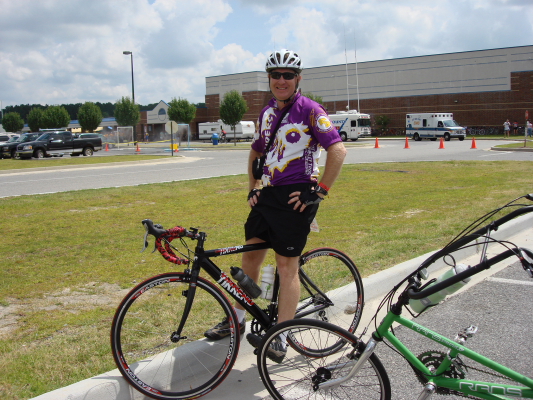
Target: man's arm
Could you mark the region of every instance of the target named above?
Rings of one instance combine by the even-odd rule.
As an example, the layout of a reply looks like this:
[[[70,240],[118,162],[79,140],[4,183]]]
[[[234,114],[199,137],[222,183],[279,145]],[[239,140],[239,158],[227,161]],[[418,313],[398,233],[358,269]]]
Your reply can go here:
[[[331,188],[339,175],[341,171],[344,160],[346,156],[346,148],[342,142],[336,142],[330,146],[327,150],[327,157],[325,165],[325,170],[320,182],[321,183],[329,188]]]
[[[248,168],[249,190],[250,193],[254,189],[260,189],[261,185],[261,180],[254,179],[252,168],[253,163],[256,158],[260,158],[262,154],[252,149],[250,149],[249,157],[248,162]],[[247,200],[251,208],[257,203],[260,192],[258,192]]]
[[[344,144],[341,142],[336,142],[327,149],[327,156],[324,173],[319,183],[321,183],[330,189],[339,175],[346,155],[346,150]],[[294,210],[299,209],[301,213],[307,207],[299,199],[301,192],[297,191],[290,194],[289,204],[294,204]],[[320,193],[316,194],[323,199],[324,195]]]

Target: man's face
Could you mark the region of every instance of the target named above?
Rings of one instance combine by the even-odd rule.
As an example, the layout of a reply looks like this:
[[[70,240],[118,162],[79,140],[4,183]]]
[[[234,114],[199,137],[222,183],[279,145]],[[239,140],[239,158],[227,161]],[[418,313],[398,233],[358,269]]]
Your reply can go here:
[[[269,73],[270,79],[270,88],[275,98],[281,100],[286,100],[292,96],[296,90],[297,84],[301,80],[301,76],[297,75],[292,79],[288,80],[281,76],[277,79],[273,78],[272,74],[277,75],[276,72],[281,74],[286,73],[290,73],[294,75],[295,71],[291,69],[286,69],[281,68],[273,70]]]

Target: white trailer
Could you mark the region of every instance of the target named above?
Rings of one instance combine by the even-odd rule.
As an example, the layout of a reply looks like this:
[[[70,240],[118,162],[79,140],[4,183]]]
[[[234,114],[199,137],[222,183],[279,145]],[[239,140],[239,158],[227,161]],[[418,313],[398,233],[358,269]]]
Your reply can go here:
[[[464,127],[460,126],[453,118],[453,113],[436,112],[438,113],[419,113],[415,114],[411,113],[406,115],[406,136],[411,137],[416,141],[420,141],[425,138],[435,141],[437,138],[442,137],[448,142],[451,138],[457,138],[461,141],[465,139],[466,135],[466,131]]]
[[[251,121],[242,121],[235,126],[235,135],[231,126],[224,124],[220,119],[216,122],[204,122],[198,124],[199,136],[199,140],[210,140],[213,134],[216,133],[221,137],[221,131],[224,130],[228,141],[235,140],[252,140],[255,132],[255,124]]]
[[[369,114],[358,113],[357,110],[350,110],[348,111],[341,111],[336,114],[329,115],[330,121],[337,129],[343,141],[347,141],[349,139],[356,141],[359,137],[370,136],[371,134],[371,122]]]

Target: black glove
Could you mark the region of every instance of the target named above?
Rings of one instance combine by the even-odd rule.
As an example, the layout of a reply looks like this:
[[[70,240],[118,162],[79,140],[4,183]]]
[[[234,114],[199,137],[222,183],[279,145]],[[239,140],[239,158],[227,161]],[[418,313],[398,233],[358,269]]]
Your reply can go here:
[[[261,189],[253,189],[249,192],[248,196],[248,200],[249,200],[253,197],[257,195],[261,192]]]
[[[319,204],[324,199],[320,197],[314,189],[307,189],[307,190],[301,193],[299,197],[300,202],[305,205]]]

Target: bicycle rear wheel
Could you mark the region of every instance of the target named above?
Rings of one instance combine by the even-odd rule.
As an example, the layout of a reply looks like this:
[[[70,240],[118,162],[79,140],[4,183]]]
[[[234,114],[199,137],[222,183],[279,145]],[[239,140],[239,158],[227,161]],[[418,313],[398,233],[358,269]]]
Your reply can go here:
[[[350,332],[355,332],[361,318],[364,304],[364,296],[362,279],[353,261],[346,255],[340,251],[332,248],[318,248],[307,252],[300,257],[300,301],[296,312],[298,317],[311,318],[332,323]]]
[[[348,374],[358,358],[358,354],[364,349],[365,345],[349,332],[334,325],[321,321],[305,319],[296,319],[283,322],[269,330],[263,340],[259,349],[257,361],[260,375],[265,386],[274,400],[327,400],[340,399],[391,400],[390,382],[387,373],[376,354],[372,354],[356,375],[346,381],[327,388],[321,388],[320,384],[344,377]],[[322,352],[326,356],[320,357],[308,357],[303,353],[288,346],[286,355],[280,363],[272,362],[267,355],[267,351],[271,342],[284,335],[294,337],[304,346],[327,349],[338,343],[344,343],[343,347],[334,353]]]
[[[230,371],[237,357],[240,340],[239,329],[232,306],[223,293],[210,282],[199,277],[192,308],[179,340],[174,341],[170,338],[176,330],[183,314],[187,291],[190,290],[188,280],[190,276],[183,273],[168,273],[153,277],[141,283],[131,290],[118,307],[112,323],[111,340],[112,351],[117,367],[126,380],[141,393],[157,399],[190,399],[202,396],[209,392],[222,382]],[[203,337],[204,332],[223,320],[227,317],[230,325],[230,335],[216,342],[207,340]]]

